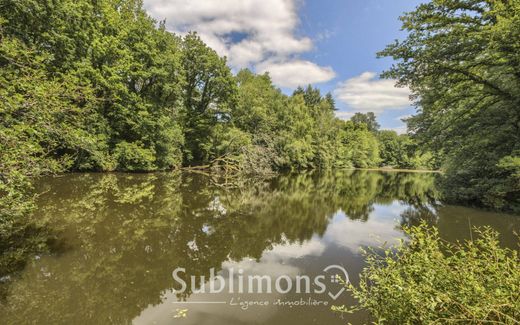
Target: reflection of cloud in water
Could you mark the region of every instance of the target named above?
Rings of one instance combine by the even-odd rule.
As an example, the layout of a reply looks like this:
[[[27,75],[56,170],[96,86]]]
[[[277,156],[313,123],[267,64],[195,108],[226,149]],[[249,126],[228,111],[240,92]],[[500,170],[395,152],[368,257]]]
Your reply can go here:
[[[390,204],[386,205],[374,204],[374,210],[370,216],[370,218],[383,219],[387,220],[392,222],[405,211],[411,207],[408,204],[395,200]]]
[[[176,295],[170,291],[164,292],[162,304],[150,306],[143,311],[140,316],[133,320],[133,324],[170,324],[177,309],[188,309],[187,318],[182,318],[182,324],[223,324],[227,323],[232,324],[269,323],[269,319],[278,311],[278,307],[271,304],[263,307],[257,307],[253,306],[247,311],[240,310],[240,306],[230,306],[229,301],[233,298],[241,297],[242,301],[251,300],[266,300],[273,301],[283,296],[274,290],[274,283],[272,283],[272,294],[262,294],[258,293],[250,294],[245,293],[241,294],[237,291],[239,287],[237,275],[239,269],[244,270],[243,277],[244,289],[247,293],[247,275],[268,275],[273,279],[282,275],[287,275],[293,278],[301,272],[298,268],[270,258],[262,259],[258,262],[252,259],[244,259],[239,262],[226,261],[222,265],[222,271],[218,274],[223,276],[225,284],[222,292],[218,294],[203,293],[193,294],[187,301],[192,302],[202,301],[209,302],[226,302],[225,304],[215,303],[193,304],[179,304]],[[233,284],[236,294],[229,294],[229,280],[228,275],[232,268],[234,275]],[[209,291],[209,282],[206,282],[205,289]],[[216,284],[216,288],[220,288],[220,284]]]
[[[396,228],[397,222],[394,218],[406,210],[407,206],[401,206],[397,201],[389,205],[374,205],[374,209],[366,222],[351,220],[346,216],[344,212],[340,211],[335,215],[324,236],[325,241],[347,248],[354,252],[358,252],[360,246],[376,246],[385,242],[389,244],[395,244],[398,238],[403,238],[403,233]]]
[[[276,277],[282,275],[288,275],[292,277],[298,274],[299,270],[298,268],[293,266],[280,263],[278,261],[266,260],[260,260],[258,263],[254,260],[250,260],[246,259],[239,262],[224,262],[221,269],[228,271],[233,268],[235,272],[235,275],[238,269],[243,269],[245,275],[251,274],[254,275],[267,275],[272,277]]]
[[[402,205],[397,201],[387,205],[376,204],[367,221],[351,220],[342,210],[336,213],[322,238],[316,235],[310,239],[301,243],[295,242],[289,243],[287,239],[281,241],[286,243],[274,245],[270,250],[266,250],[258,261],[254,259],[246,258],[239,261],[226,261],[222,263],[222,271],[218,273],[225,278],[225,290],[219,294],[193,294],[187,301],[225,301],[227,304],[176,304],[177,298],[172,292],[165,292],[163,303],[145,309],[138,318],[134,319],[133,324],[150,324],[155,322],[159,324],[170,323],[177,309],[188,308],[187,318],[182,319],[182,324],[203,324],[226,323],[232,324],[251,323],[268,323],[278,311],[277,306],[255,307],[247,311],[240,311],[238,306],[232,306],[228,305],[230,298],[239,296],[244,300],[250,299],[259,300],[263,298],[271,301],[283,296],[278,294],[273,290],[273,294],[228,294],[229,286],[228,275],[232,268],[235,274],[233,288],[238,288],[237,270],[242,269],[245,283],[247,283],[247,275],[267,275],[273,278],[283,275],[287,275],[293,278],[303,272],[300,268],[293,265],[295,259],[300,259],[311,256],[321,256],[326,250],[328,245],[335,245],[358,253],[359,246],[377,245],[386,241],[390,244],[395,243],[398,238],[402,238],[403,234],[397,227],[398,223],[395,218],[403,213],[410,206]]]
[[[301,243],[297,243],[276,245],[270,250],[263,253],[262,260],[281,260],[282,262],[286,262],[292,258],[301,258],[307,256],[319,256],[323,253],[325,249],[325,245],[318,237],[314,236],[313,238],[300,244]]]
[[[238,289],[237,271],[240,269],[244,270],[244,279],[247,284],[247,275],[267,275],[274,279],[282,275],[287,275],[293,278],[302,272],[299,268],[290,264],[291,260],[308,256],[319,256],[326,250],[326,244],[315,235],[311,240],[300,243],[285,244],[275,245],[270,251],[265,251],[259,261],[247,258],[237,262],[227,261],[222,264],[222,272],[218,272],[225,278],[225,290],[220,294],[193,294],[187,301],[224,301],[228,303],[231,298],[239,296],[244,300],[250,299],[257,300],[264,298],[270,302],[283,297],[273,289],[272,294],[228,294],[229,284],[227,275],[230,269],[234,270],[235,277],[233,287]],[[226,323],[232,324],[241,323],[269,323],[269,319],[278,312],[278,307],[271,304],[264,307],[252,307],[247,311],[240,311],[238,306],[229,306],[229,304],[176,304],[177,299],[174,293],[168,292],[164,294],[164,301],[159,305],[147,307],[132,323],[137,324],[161,324],[170,323],[177,308],[188,308],[187,318],[182,319],[182,324],[203,324]]]
[[[229,301],[233,295],[226,294],[222,295],[198,294],[196,300],[189,301],[226,301],[226,304],[177,304],[176,294],[168,293],[164,295],[164,299],[161,304],[144,309],[142,313],[131,322],[134,324],[172,324],[177,309],[188,309],[186,318],[178,321],[179,324],[194,325],[217,324],[247,324],[270,323],[269,320],[277,311],[278,307],[271,304],[264,307],[250,307],[250,310],[242,311],[239,306],[229,306]],[[246,299],[247,295],[240,295],[243,299],[258,300],[262,299],[260,294],[251,295]],[[277,299],[278,295],[274,294],[264,297],[266,300]]]

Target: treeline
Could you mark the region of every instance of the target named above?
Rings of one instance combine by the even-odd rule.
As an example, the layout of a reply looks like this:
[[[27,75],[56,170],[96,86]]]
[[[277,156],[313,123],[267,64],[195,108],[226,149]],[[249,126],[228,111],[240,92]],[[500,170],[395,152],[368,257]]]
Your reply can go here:
[[[32,175],[60,170],[131,171],[148,171],[170,169],[182,166],[218,165],[251,171],[341,167],[372,167],[387,164],[403,167],[418,167],[414,161],[400,162],[403,153],[414,155],[410,141],[386,131],[380,134],[366,121],[342,121],[334,117],[335,104],[330,94],[323,96],[313,87],[299,88],[290,96],[285,95],[273,85],[268,75],[256,75],[245,69],[233,75],[224,58],[208,47],[193,32],[182,38],[166,31],[163,23],[158,24],[145,13],[140,1],[129,0],[75,1],[12,1],[4,1],[1,8],[0,33],[1,133],[2,175],[18,172]]]
[[[389,45],[380,55],[393,57],[399,62],[386,73],[386,77],[397,78],[400,84],[409,86],[417,99],[418,114],[408,120],[408,127],[415,135],[421,145],[443,153],[445,174],[444,181],[445,198],[457,201],[520,212],[520,0],[495,1],[485,0],[464,0],[442,1],[435,0],[418,6],[416,10],[402,16],[403,27],[410,35],[403,41]]]

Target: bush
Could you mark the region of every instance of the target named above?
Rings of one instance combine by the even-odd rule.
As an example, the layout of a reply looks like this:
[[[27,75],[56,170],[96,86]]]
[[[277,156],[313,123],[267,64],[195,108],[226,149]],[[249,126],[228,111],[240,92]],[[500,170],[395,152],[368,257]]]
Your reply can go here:
[[[463,243],[451,244],[440,239],[437,229],[428,227],[424,225],[405,229],[411,240],[407,244],[403,241],[396,247],[383,250],[384,254],[375,250],[365,251],[368,266],[361,272],[359,288],[349,284],[348,288],[358,301],[358,305],[350,308],[334,307],[335,311],[350,312],[363,309],[368,311],[375,319],[376,323],[403,324],[457,323],[472,324],[492,323],[509,324],[518,324],[520,320],[520,263],[517,251],[500,247],[497,233],[487,228],[475,231],[477,239]]]

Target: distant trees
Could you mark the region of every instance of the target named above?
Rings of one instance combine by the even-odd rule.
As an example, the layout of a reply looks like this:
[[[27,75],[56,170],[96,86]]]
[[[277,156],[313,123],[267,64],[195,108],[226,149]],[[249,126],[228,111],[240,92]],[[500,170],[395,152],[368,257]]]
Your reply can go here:
[[[235,125],[251,134],[255,150],[268,154],[272,168],[276,170],[287,169],[327,168],[338,165],[337,131],[340,127],[334,115],[334,103],[329,96],[322,96],[319,90],[310,86],[305,89],[299,88],[290,96],[285,95],[273,85],[268,75],[255,75],[248,70],[242,70],[237,74],[239,98],[238,105],[232,116],[232,121],[236,121]]]
[[[434,154],[428,150],[421,149],[413,138],[406,134],[398,135],[395,131],[389,130],[382,130],[378,132],[377,136],[380,147],[381,166],[388,166],[406,169],[425,169],[434,170],[440,168],[439,157],[439,153]]]
[[[451,1],[433,1],[418,6],[415,11],[406,14],[400,19],[409,35],[404,41],[392,43],[379,55],[392,57],[400,61],[384,76],[398,79],[399,84],[409,86],[417,100],[418,114],[408,120],[408,127],[416,136],[421,145],[445,153],[444,166],[445,172],[444,185],[446,197],[453,200],[516,211],[520,211],[520,12],[520,1],[455,0]]]
[[[340,160],[350,162],[353,167],[363,168],[378,167],[380,162],[379,151],[379,145],[375,134],[369,130],[366,124],[362,123],[354,123],[351,121],[341,122],[342,125],[339,137],[342,145],[341,150],[341,155]]]

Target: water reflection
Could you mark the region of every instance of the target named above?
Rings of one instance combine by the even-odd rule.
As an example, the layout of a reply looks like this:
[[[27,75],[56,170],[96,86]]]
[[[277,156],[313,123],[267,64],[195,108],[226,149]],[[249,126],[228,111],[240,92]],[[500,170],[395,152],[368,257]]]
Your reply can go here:
[[[337,171],[324,174],[313,173],[279,177],[269,181],[245,182],[232,187],[222,185],[229,182],[195,174],[160,173],[139,175],[117,174],[76,174],[42,180],[38,185],[38,210],[32,222],[61,245],[42,245],[41,253],[19,265],[19,277],[3,278],[7,285],[6,298],[1,307],[0,323],[97,324],[155,323],[216,324],[280,323],[295,324],[346,323],[326,308],[257,308],[244,312],[230,306],[210,305],[177,305],[178,300],[196,301],[229,300],[230,295],[191,294],[189,290],[183,295],[174,294],[171,271],[180,266],[187,269],[186,280],[191,276],[209,276],[210,267],[223,271],[240,267],[253,274],[318,274],[326,264],[346,265],[354,281],[363,264],[357,248],[361,245],[373,245],[401,237],[400,224],[414,224],[424,219],[439,225],[442,234],[448,239],[465,238],[468,234],[468,220],[475,225],[490,224],[502,232],[504,244],[513,245],[512,231],[520,225],[513,216],[498,215],[470,209],[440,206],[434,186],[434,174],[355,171]],[[174,318],[178,308],[188,308],[188,317],[180,319]],[[350,322],[360,322],[366,315],[354,315]],[[299,299],[300,295],[290,292],[283,297]],[[341,303],[350,301],[348,296]]]

